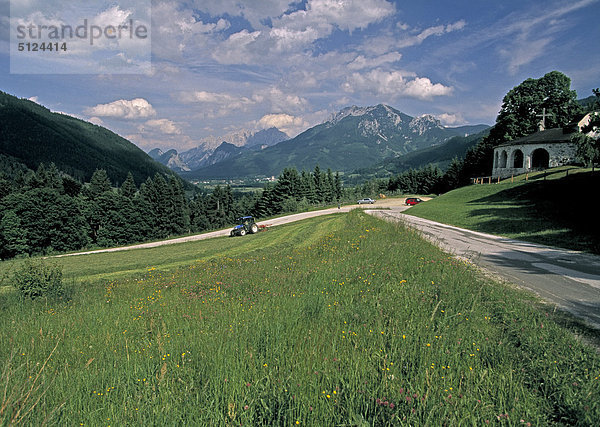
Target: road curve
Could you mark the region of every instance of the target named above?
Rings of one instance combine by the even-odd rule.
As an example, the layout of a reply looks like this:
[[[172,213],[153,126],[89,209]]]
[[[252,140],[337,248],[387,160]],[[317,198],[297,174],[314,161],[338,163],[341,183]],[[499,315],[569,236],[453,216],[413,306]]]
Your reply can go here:
[[[371,210],[366,212],[384,219],[403,222],[408,226],[419,230],[423,236],[451,254],[460,257],[497,274],[512,283],[533,292],[543,299],[554,304],[584,320],[592,327],[600,329],[600,256],[525,242],[463,229],[401,213],[406,208],[394,208],[390,210]]]

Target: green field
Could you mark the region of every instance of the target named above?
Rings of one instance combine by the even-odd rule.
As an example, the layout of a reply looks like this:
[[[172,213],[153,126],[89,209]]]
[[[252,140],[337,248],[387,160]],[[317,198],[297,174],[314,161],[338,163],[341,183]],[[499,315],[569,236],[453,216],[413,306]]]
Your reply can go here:
[[[570,167],[562,167],[547,171],[529,174],[527,182],[524,175],[515,178],[513,183],[510,179],[497,183],[465,186],[410,209],[406,213],[447,224],[482,232],[538,243],[600,254],[600,229],[597,216],[597,190],[600,186],[600,172],[592,173],[590,169],[585,169]]]
[[[554,312],[540,309],[530,297],[481,277],[470,264],[458,262],[408,230],[356,211],[294,223],[240,239],[225,238],[145,250],[60,259],[72,287],[70,301],[21,301],[13,291],[0,294],[0,423],[83,425],[328,425],[537,425],[560,424],[597,425],[600,418],[600,356],[555,322]],[[11,265],[0,264],[6,273]]]

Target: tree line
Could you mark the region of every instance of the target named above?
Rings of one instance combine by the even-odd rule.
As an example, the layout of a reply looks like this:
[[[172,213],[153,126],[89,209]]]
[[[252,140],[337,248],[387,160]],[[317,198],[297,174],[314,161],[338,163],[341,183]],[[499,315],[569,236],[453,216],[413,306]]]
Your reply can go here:
[[[246,194],[235,194],[229,185],[219,186],[210,192],[199,189],[186,193],[180,179],[156,174],[137,186],[131,173],[117,189],[113,186],[105,170],[96,170],[88,183],[83,183],[63,173],[53,164],[41,164],[35,172],[15,169],[8,173],[0,173],[0,258],[5,259],[24,254],[44,254],[55,252],[73,251],[91,247],[104,247],[134,243],[220,228],[234,224],[238,217],[249,214],[261,218],[288,212],[304,210],[311,206],[340,202],[345,197],[352,197],[352,192],[345,194],[339,174],[328,170],[323,173],[318,166],[311,172],[285,169],[274,184],[267,186],[263,191]]]

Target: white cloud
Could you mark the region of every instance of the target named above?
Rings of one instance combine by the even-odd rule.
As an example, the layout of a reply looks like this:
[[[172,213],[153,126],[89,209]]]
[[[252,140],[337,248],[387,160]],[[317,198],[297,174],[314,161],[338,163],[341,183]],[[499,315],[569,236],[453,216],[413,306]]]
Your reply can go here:
[[[396,46],[400,48],[418,45],[428,38],[432,36],[438,36],[455,31],[462,30],[466,26],[466,22],[464,20],[460,20],[452,24],[435,26],[427,28],[419,33],[419,34],[401,39]]]
[[[39,103],[38,98],[38,96],[33,96],[29,98],[28,99],[28,100],[33,102],[35,103]]]
[[[367,58],[362,55],[357,56],[349,65],[348,63],[348,68],[354,70],[358,70],[368,68],[376,68],[382,65],[389,63],[393,63],[399,61],[402,57],[401,53],[395,52],[391,52],[377,57]]]
[[[242,17],[249,21],[254,28],[263,28],[265,18],[274,18],[282,15],[289,9],[291,0],[262,0],[258,1],[222,0],[194,0],[194,8],[209,13],[213,16],[219,16],[226,15]]]
[[[105,125],[102,119],[98,118],[100,117],[90,117],[87,121],[91,123],[99,126],[103,126]]]
[[[463,124],[466,122],[462,114],[463,113],[443,113],[436,116],[437,119],[445,126],[458,126]]]
[[[261,90],[256,90],[250,97],[246,96],[236,96],[225,93],[219,93],[204,91],[182,92],[176,96],[179,101],[188,104],[202,104],[206,106],[202,112],[202,117],[213,118],[229,116],[237,111],[247,112],[261,105],[272,112],[279,113],[294,111],[303,111],[309,106],[309,102],[304,98],[294,94],[287,93],[276,87],[274,86]]]
[[[395,6],[386,0],[308,0],[304,9],[278,15],[268,14],[272,24],[269,29],[263,25],[258,26],[261,30],[253,31],[245,29],[233,34],[212,51],[212,58],[222,64],[260,64],[276,62],[280,63],[284,60],[292,58],[294,54],[310,50],[316,41],[330,36],[337,29],[351,32],[359,29],[363,29],[392,15],[395,11]]]
[[[271,104],[271,109],[276,112],[297,111],[303,111],[308,107],[309,103],[306,99],[296,95],[283,93],[283,91],[273,86],[266,94],[267,99]],[[258,98],[262,96],[256,93],[255,97]]]
[[[205,57],[209,55],[212,47],[215,43],[212,38],[226,30],[231,26],[230,22],[222,17],[213,22],[204,22],[198,19],[196,13],[193,9],[174,2],[160,2],[152,5],[153,23],[152,30],[153,34],[152,47],[153,54],[157,57],[174,61],[185,61],[184,53],[193,53],[198,56]]]
[[[106,117],[111,117],[121,119],[143,119],[155,116],[156,112],[150,103],[146,100],[142,98],[137,98],[132,100],[126,100],[122,99],[106,104],[100,104],[86,109],[85,113],[91,116]]]
[[[352,32],[357,29],[363,29],[393,14],[395,10],[394,4],[384,0],[309,0],[306,6],[306,10],[300,10],[287,15],[283,15],[279,20],[274,22],[274,26],[281,26],[292,29],[303,30],[310,28],[318,29],[322,34],[322,36],[329,35],[335,27]]]
[[[257,128],[262,129],[267,129],[275,127],[289,135],[294,136],[309,126],[309,123],[300,117],[293,116],[288,114],[269,114],[262,117],[258,122]]]
[[[213,51],[212,58],[223,64],[230,64],[251,63],[258,53],[252,49],[253,45],[261,34],[261,31],[250,32],[245,29],[241,31],[233,34],[216,49]]]
[[[280,52],[284,52],[292,50],[301,49],[317,40],[321,37],[319,31],[316,29],[311,27],[301,30],[294,30],[286,28],[272,28],[269,35],[275,42],[275,51]]]
[[[429,100],[436,96],[443,96],[452,94],[452,88],[443,85],[439,83],[434,84],[428,78],[422,77],[416,77],[410,80],[404,78],[412,74],[399,71],[384,71],[380,69],[376,69],[362,74],[358,73],[354,73],[350,75],[342,86],[342,89],[350,93],[366,91],[378,95],[385,95],[392,98],[403,97],[409,97],[424,100]]]
[[[257,103],[257,100],[246,97],[234,96],[224,93],[219,93],[203,91],[195,91],[193,92],[186,92],[180,93],[178,97],[181,102],[188,103],[197,103],[209,105],[216,109],[221,110],[217,115],[216,110],[212,110],[207,113],[217,116],[223,116],[235,110],[244,110]]]
[[[179,126],[174,122],[170,120],[166,119],[153,119],[155,120],[150,120],[139,126],[138,129],[141,132],[158,132],[169,135],[180,135],[182,132]]]

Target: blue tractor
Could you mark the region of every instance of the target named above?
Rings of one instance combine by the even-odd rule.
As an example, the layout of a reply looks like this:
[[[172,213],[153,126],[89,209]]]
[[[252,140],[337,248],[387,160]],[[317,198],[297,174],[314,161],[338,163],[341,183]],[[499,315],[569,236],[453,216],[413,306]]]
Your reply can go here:
[[[239,225],[235,226],[230,233],[230,237],[239,236],[243,236],[247,234],[254,234],[259,231],[259,227],[255,222],[253,216],[245,216],[238,219]]]

